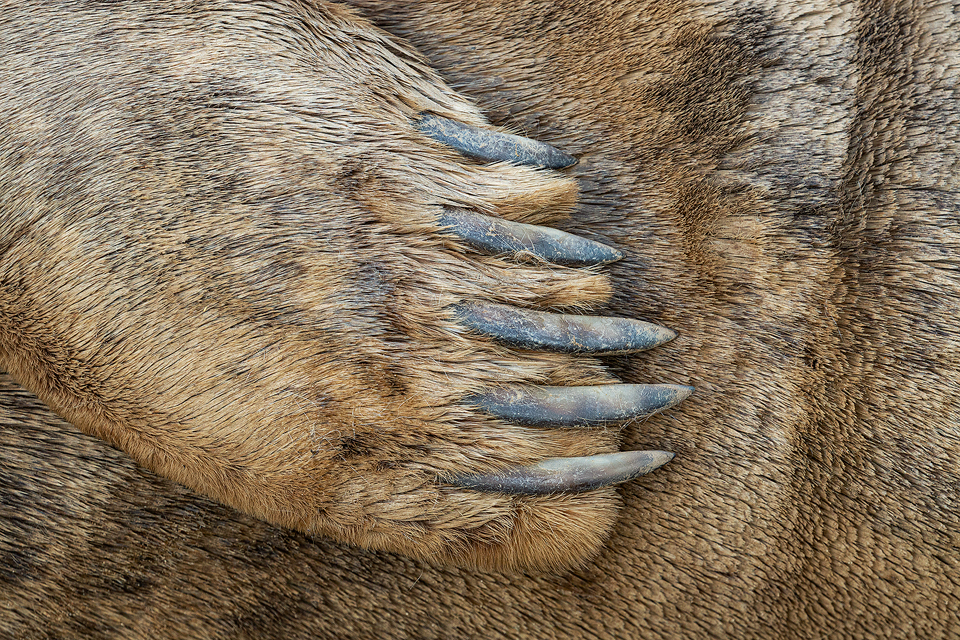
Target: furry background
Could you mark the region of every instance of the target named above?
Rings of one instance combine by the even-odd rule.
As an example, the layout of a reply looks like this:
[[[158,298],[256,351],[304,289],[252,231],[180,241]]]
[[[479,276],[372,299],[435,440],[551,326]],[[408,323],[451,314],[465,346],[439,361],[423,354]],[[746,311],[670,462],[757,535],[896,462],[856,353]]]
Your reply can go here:
[[[958,42],[957,7],[948,3],[866,2],[856,3],[688,2],[356,3],[376,24],[415,46],[450,85],[472,99],[490,120],[579,155],[580,200],[572,217],[556,225],[624,248],[628,258],[610,268],[613,298],[607,312],[659,322],[681,332],[677,341],[645,355],[607,358],[612,371],[628,382],[665,381],[694,384],[698,392],[677,409],[624,429],[622,448],[664,448],[679,454],[670,466],[618,490],[624,505],[598,557],[583,568],[559,573],[518,574],[449,568],[291,533],[215,504],[136,466],[126,455],[74,429],[5,378],[1,433],[0,628],[13,637],[491,638],[672,637],[803,638],[950,637],[958,631],[958,305]],[[8,97],[17,79],[1,79]]]

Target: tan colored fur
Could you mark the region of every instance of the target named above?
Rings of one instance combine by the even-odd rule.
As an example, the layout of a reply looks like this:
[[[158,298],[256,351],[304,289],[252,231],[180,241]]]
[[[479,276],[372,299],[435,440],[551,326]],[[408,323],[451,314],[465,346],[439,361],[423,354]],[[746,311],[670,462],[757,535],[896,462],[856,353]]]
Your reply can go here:
[[[611,380],[595,362],[563,356],[519,354],[466,334],[444,308],[468,299],[583,308],[609,297],[609,282],[595,271],[531,265],[468,253],[437,233],[442,205],[467,207],[519,220],[554,220],[576,201],[571,180],[528,168],[473,165],[414,130],[413,119],[427,111],[481,124],[480,116],[397,44],[339,8],[288,3],[250,7],[217,2],[188,8],[165,2],[109,14],[80,9],[61,13],[75,29],[52,37],[27,7],[4,10],[14,22],[5,48],[32,47],[13,60],[9,78],[30,78],[0,109],[13,115],[4,122],[3,146],[18,152],[2,169],[5,252],[0,303],[2,363],[14,376],[75,425],[126,450],[142,465],[267,521],[373,548],[497,567],[552,567],[594,554],[612,522],[617,501],[612,489],[573,497],[505,498],[442,486],[437,476],[613,450],[614,434],[510,427],[460,405],[468,393],[510,382],[569,384]],[[143,24],[152,17],[169,38],[150,38]],[[86,66],[63,69],[60,56],[87,60]],[[78,45],[74,30],[92,35]]]
[[[958,631],[958,439],[957,108],[951,93],[960,70],[954,8],[902,3],[845,5],[638,4],[432,4],[361,3],[380,24],[419,49],[452,86],[469,94],[492,120],[579,154],[580,203],[565,223],[570,188],[548,179],[554,198],[530,198],[532,185],[508,206],[494,201],[513,170],[466,171],[473,205],[517,219],[532,216],[628,248],[628,259],[590,280],[595,290],[582,299],[572,270],[522,268],[545,285],[504,291],[518,267],[458,253],[421,232],[388,242],[396,232],[430,229],[420,205],[437,202],[434,174],[387,167],[375,175],[354,164],[349,201],[378,223],[367,236],[343,230],[345,244],[375,239],[377,272],[407,278],[393,300],[391,357],[444,399],[505,372],[485,365],[493,348],[455,334],[424,293],[474,294],[552,304],[599,305],[612,287],[610,312],[662,322],[682,332],[676,343],[649,354],[606,359],[613,372],[629,382],[691,382],[699,392],[675,411],[623,430],[624,448],[657,447],[679,452],[671,466],[620,490],[625,505],[600,556],[576,571],[530,575],[447,568],[292,534],[219,507],[140,470],[104,444],[79,436],[5,382],[5,488],[4,579],[10,596],[0,623],[18,635],[213,635],[265,637],[950,637]],[[309,242],[336,225],[298,199],[290,236],[236,217],[238,199],[188,190],[189,174],[169,186],[199,204],[191,211],[171,198],[181,236],[205,239],[194,253],[157,258],[163,247],[146,246],[133,307],[106,263],[111,250],[141,247],[145,234],[131,225],[42,224],[42,235],[4,247],[5,284],[5,332],[4,363],[75,424],[121,443],[140,461],[257,515],[283,521],[270,506],[290,495],[216,470],[187,477],[152,452],[185,446],[153,441],[191,418],[190,406],[216,407],[217,425],[248,424],[260,411],[296,427],[305,407],[276,394],[317,379],[319,347],[338,350],[337,370],[354,361],[358,346],[296,326],[273,327],[279,298],[324,311],[323,282],[370,272],[359,255],[279,271],[282,277],[242,279],[250,260],[234,259],[218,238],[241,236],[244,257],[270,239],[318,258],[329,249]],[[416,553],[453,548],[453,557],[483,562],[544,561],[595,548],[617,503],[609,493],[573,503],[561,514],[539,501],[493,521],[561,525],[594,538],[567,540],[485,538],[477,524],[499,507],[488,503],[457,521],[454,535],[424,527]],[[476,424],[480,434],[520,434],[495,451],[485,439],[464,441],[420,405],[409,445],[431,445],[429,474],[374,468],[348,494],[394,499],[389,487],[408,480],[425,492],[431,472],[613,445],[613,435],[538,436],[506,425]],[[282,199],[313,189],[336,193],[289,153],[298,136],[256,140],[241,127],[226,149],[244,149],[283,180],[307,180],[276,194]],[[523,357],[523,379],[604,380],[603,369],[577,358]],[[342,425],[344,404],[393,407],[379,390],[390,375],[385,363],[374,382],[362,382],[330,407],[306,410]],[[191,260],[211,265],[210,286],[224,293],[209,317],[174,266]],[[269,457],[259,443],[227,460],[229,472],[251,464],[286,469],[290,456]],[[402,127],[413,108],[395,105],[401,157],[426,144]],[[229,318],[256,319],[261,313],[273,352]],[[125,328],[117,345],[83,341],[115,321]],[[425,373],[417,349],[458,344]],[[427,144],[438,172],[462,166],[456,155]],[[135,173],[119,184],[133,196],[157,198],[157,185],[139,186]],[[350,530],[340,538],[398,550],[398,540],[365,539]],[[238,155],[213,160],[199,148],[195,156],[231,169],[243,165]],[[356,296],[355,302],[377,319],[379,298]],[[479,115],[451,95],[447,113]],[[420,517],[423,501],[383,530]],[[107,401],[93,407],[69,405],[92,394]],[[192,381],[170,404],[171,381]],[[120,441],[132,422],[143,444]],[[13,123],[36,124],[36,118],[14,109]],[[257,171],[250,186],[260,191],[270,171]],[[437,86],[429,71],[410,63],[428,86]],[[131,388],[149,400],[140,407],[129,401]],[[344,467],[331,465],[323,480],[338,479]],[[398,176],[386,199],[382,175]],[[411,269],[412,250],[431,269]],[[79,186],[48,175],[39,184]],[[87,201],[102,223],[102,198]],[[254,58],[246,83],[267,64]],[[194,138],[174,127],[171,143]],[[121,68],[144,63],[134,50]],[[192,313],[170,314],[186,298]],[[289,74],[306,73],[295,56]],[[43,212],[37,197],[24,212]]]

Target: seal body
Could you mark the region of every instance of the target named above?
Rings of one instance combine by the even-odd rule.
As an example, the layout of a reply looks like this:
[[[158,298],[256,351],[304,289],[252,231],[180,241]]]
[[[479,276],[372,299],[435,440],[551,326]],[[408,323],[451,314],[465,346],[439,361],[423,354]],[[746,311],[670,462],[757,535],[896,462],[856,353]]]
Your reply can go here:
[[[623,447],[663,446],[678,454],[669,466],[620,490],[624,505],[597,557],[576,570],[525,575],[454,567],[303,536],[220,506],[139,468],[124,454],[71,428],[8,380],[4,380],[3,551],[5,606],[0,622],[13,635],[161,636],[356,637],[584,637],[584,625],[597,637],[949,637],[957,625],[958,308],[956,198],[958,36],[951,7],[890,4],[607,3],[468,7],[459,3],[360,3],[357,7],[382,27],[419,50],[448,84],[473,99],[492,122],[550,142],[581,159],[569,172],[579,183],[580,200],[567,219],[547,217],[564,230],[600,237],[625,251],[594,300],[607,313],[653,320],[679,330],[680,338],[648,356],[611,356],[603,364],[626,383],[665,379],[697,385],[698,392],[675,410],[622,429]],[[569,382],[607,373],[564,359]],[[363,194],[363,170],[344,176]],[[171,277],[157,270],[158,288]]]

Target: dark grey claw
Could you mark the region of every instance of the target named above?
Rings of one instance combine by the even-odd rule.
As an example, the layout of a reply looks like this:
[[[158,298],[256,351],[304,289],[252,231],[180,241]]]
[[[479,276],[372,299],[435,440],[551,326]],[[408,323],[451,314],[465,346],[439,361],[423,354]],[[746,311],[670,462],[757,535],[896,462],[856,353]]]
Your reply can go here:
[[[520,136],[492,131],[464,124],[432,114],[424,114],[416,123],[416,127],[422,132],[430,137],[455,149],[465,155],[486,161],[504,161],[553,169],[565,168],[577,164],[577,159],[547,144]]]
[[[461,322],[477,332],[513,346],[531,349],[545,349],[567,353],[613,354],[634,352],[652,348],[675,338],[676,334],[665,327],[641,321],[622,318],[558,314],[527,310],[500,304],[471,302],[451,306]]]
[[[584,426],[644,417],[679,403],[693,392],[694,387],[664,384],[648,385],[612,384],[599,386],[559,387],[540,387],[522,386],[495,390],[466,399],[484,411],[500,418],[525,425],[570,427]]]
[[[655,451],[631,451],[585,457],[549,459],[530,466],[510,468],[500,472],[459,476],[448,480],[451,484],[480,491],[530,495],[541,495],[565,492],[583,492],[627,481],[648,473],[674,459],[674,453]]]
[[[571,234],[550,228],[514,222],[491,217],[461,209],[446,208],[439,218],[438,223],[473,247],[495,255],[506,253],[529,253],[555,264],[570,266],[602,265],[622,259],[623,254],[612,247]]]

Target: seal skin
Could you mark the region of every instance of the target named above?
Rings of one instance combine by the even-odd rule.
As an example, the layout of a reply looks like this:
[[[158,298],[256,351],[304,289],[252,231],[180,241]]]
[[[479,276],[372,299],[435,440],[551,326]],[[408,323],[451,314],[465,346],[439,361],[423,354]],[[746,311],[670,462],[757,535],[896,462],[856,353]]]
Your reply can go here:
[[[678,454],[666,467],[623,488],[624,509],[598,557],[583,567],[559,573],[500,573],[448,566],[352,547],[274,527],[191,493],[134,465],[126,455],[76,431],[8,380],[3,381],[2,479],[3,629],[14,637],[507,638],[912,638],[952,638],[958,626],[958,419],[957,124],[958,33],[952,6],[920,3],[596,3],[423,4],[398,1],[360,6],[380,26],[417,47],[452,87],[474,99],[492,122],[554,145],[581,160],[567,172],[580,182],[580,202],[558,227],[622,250],[626,258],[609,266],[612,304],[591,312],[648,320],[677,330],[680,338],[652,352],[607,359],[623,383],[695,383],[698,393],[676,408],[623,430],[622,449],[663,448]]]

